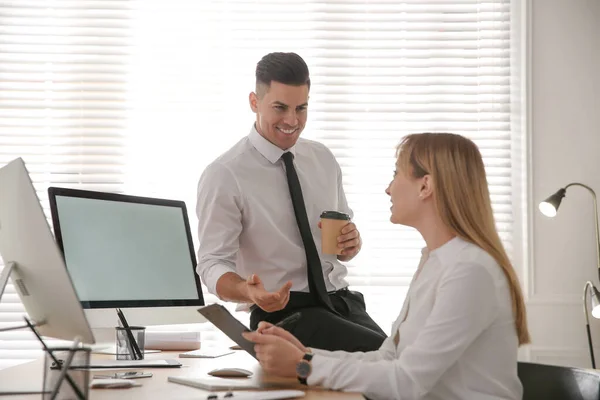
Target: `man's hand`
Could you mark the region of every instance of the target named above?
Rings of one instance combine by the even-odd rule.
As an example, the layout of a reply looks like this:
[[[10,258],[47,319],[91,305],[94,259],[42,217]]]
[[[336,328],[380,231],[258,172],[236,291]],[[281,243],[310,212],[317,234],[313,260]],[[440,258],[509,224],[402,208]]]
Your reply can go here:
[[[301,353],[307,353],[309,350],[293,335],[288,331],[280,327],[278,327],[266,321],[259,322],[256,332],[263,334],[268,334],[277,336],[289,342],[303,352]]]
[[[359,252],[362,246],[362,242],[359,231],[357,230],[356,226],[353,222],[349,222],[341,229],[341,234],[337,238],[338,244],[338,248],[343,250],[341,252],[342,254],[336,257],[341,261],[349,261],[355,257]],[[321,228],[321,223],[319,220],[318,227]]]
[[[290,297],[290,290],[292,286],[291,280],[287,282],[276,292],[269,292],[265,289],[263,284],[259,277],[255,274],[253,274],[246,280],[247,292],[247,297],[254,303],[263,310],[267,312],[273,312],[281,310],[287,305]]]
[[[275,376],[292,377],[296,377],[296,365],[303,358],[304,353],[294,345],[288,341],[278,336],[270,334],[262,334],[256,331],[252,332],[245,332],[241,334],[248,340],[255,343],[254,349],[257,357],[262,367],[267,373]]]

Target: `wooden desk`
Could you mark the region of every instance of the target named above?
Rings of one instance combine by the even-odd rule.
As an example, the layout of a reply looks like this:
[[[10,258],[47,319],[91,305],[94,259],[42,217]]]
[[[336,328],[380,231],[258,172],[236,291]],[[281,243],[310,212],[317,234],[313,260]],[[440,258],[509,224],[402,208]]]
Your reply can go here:
[[[356,400],[363,399],[362,395],[354,393],[346,393],[315,389],[307,390],[306,386],[301,385],[294,379],[285,379],[266,376],[262,371],[257,361],[243,351],[237,351],[233,354],[213,359],[185,358],[178,358],[178,352],[165,352],[145,355],[147,359],[176,358],[184,365],[180,368],[146,368],[142,370],[154,373],[153,377],[136,379],[143,386],[125,389],[90,389],[90,396],[91,400],[116,399],[138,400],[145,399],[204,399],[209,392],[167,381],[167,376],[176,376],[193,375],[202,376],[214,368],[227,367],[238,367],[247,369],[255,372],[251,379],[257,382],[278,382],[289,383],[289,389],[306,390],[306,395],[303,399],[311,400],[322,399]],[[43,359],[6,369],[0,371],[0,391],[10,391],[41,390],[43,377]],[[10,400],[40,400],[42,395],[21,395],[19,396],[10,396]],[[114,358],[114,356],[93,355],[93,359],[108,358]],[[91,371],[91,376],[104,373],[111,370]]]

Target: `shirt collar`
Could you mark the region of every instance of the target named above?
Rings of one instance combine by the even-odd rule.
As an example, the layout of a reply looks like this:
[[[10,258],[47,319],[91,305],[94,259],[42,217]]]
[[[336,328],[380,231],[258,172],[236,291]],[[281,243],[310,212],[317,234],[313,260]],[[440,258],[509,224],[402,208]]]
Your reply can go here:
[[[260,154],[264,156],[269,161],[274,164],[278,161],[285,152],[291,152],[295,157],[296,151],[296,145],[284,151],[263,137],[256,129],[254,123],[248,136],[250,142]]]
[[[456,236],[441,246],[431,251],[426,247],[421,250],[423,255],[435,256],[442,260],[451,257],[460,251],[468,242],[457,236]]]

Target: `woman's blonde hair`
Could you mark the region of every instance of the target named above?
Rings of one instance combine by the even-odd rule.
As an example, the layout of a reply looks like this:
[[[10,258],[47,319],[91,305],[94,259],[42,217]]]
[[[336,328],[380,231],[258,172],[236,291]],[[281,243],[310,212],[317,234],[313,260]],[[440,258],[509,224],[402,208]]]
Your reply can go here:
[[[485,169],[479,149],[471,140],[457,134],[441,133],[410,134],[404,138],[397,149],[398,167],[414,178],[430,175],[433,183],[435,205],[444,223],[459,237],[480,247],[494,258],[502,269],[509,282],[511,293],[513,312],[519,344],[526,344],[531,341],[527,326],[526,311],[521,288],[515,271],[505,251],[495,226]]]

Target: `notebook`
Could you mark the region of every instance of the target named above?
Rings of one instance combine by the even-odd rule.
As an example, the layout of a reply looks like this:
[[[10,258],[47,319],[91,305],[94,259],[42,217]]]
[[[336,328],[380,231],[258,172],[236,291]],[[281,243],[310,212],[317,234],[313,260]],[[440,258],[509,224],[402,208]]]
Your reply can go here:
[[[171,376],[167,381],[193,387],[209,391],[227,391],[236,390],[231,394],[223,392],[216,397],[219,398],[250,400],[256,399],[269,400],[296,398],[305,396],[305,392],[300,390],[282,390],[238,391],[241,389],[266,389],[270,388],[281,387],[281,384],[257,384],[246,378],[228,379],[212,377],[189,377]]]
[[[244,389],[261,389],[266,386],[263,384],[259,384],[248,378],[222,378],[207,376],[209,377],[187,376],[170,376],[167,381],[210,391]]]
[[[145,359],[143,360],[94,360],[87,365],[85,369],[109,369],[132,368],[177,368],[183,366],[180,362],[174,359],[162,359],[158,360],[154,359]],[[77,365],[73,365],[74,369],[78,367]]]
[[[199,349],[178,354],[180,358],[215,358],[227,355],[233,353],[234,351],[224,348],[212,348],[208,347],[210,348]]]
[[[303,397],[305,396],[305,392],[298,390],[276,390],[272,391],[239,391],[231,392],[213,393],[216,397],[216,399],[251,400],[259,399],[264,400],[290,399]]]

